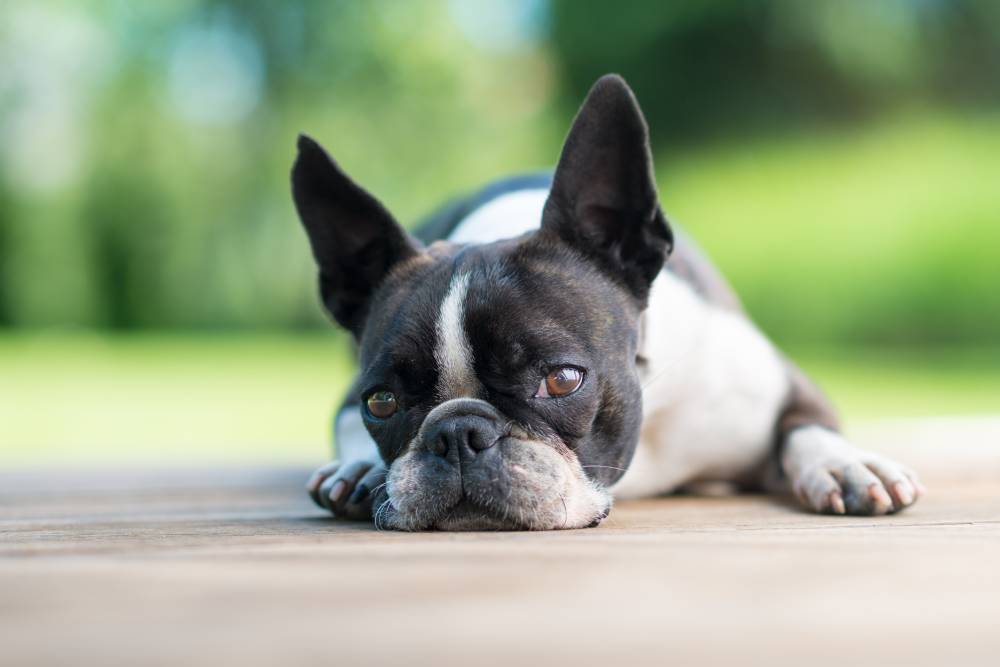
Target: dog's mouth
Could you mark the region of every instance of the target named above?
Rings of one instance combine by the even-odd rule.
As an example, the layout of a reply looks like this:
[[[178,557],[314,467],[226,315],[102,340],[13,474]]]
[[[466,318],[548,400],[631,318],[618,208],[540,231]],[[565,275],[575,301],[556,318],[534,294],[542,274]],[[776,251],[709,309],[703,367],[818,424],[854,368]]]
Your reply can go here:
[[[489,456],[473,461],[448,461],[424,451],[411,451],[395,461],[390,468],[384,495],[377,503],[374,516],[377,527],[404,530],[547,530],[596,526],[607,516],[611,505],[611,497],[607,490],[587,478],[575,457],[558,451],[547,443],[506,436],[492,448]]]

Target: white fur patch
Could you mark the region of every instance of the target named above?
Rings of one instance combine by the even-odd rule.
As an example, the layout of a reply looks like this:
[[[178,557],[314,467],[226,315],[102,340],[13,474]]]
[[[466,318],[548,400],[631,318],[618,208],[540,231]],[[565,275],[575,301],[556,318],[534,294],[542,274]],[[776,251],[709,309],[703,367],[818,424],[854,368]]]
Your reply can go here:
[[[465,301],[468,288],[469,276],[466,272],[454,276],[441,306],[438,321],[436,326],[437,342],[435,350],[435,358],[439,368],[438,393],[441,398],[450,398],[473,395],[476,383],[472,363],[472,351],[464,328]]]
[[[667,493],[686,483],[703,480],[732,480],[764,461],[771,448],[776,414],[789,389],[785,366],[770,342],[742,315],[708,304],[686,283],[668,271],[662,271],[654,284],[646,317],[643,355],[650,362],[643,378],[643,423],[638,448],[629,469],[613,489],[616,497],[636,497]]]
[[[805,469],[820,462],[828,460],[855,459],[861,452],[847,441],[843,436],[817,425],[804,427],[793,430],[788,438],[782,463],[785,470],[790,476],[797,476]]]
[[[474,211],[457,226],[449,237],[450,241],[457,243],[487,243],[515,237],[539,227],[543,208],[550,192],[546,189],[532,189],[517,191],[502,195],[488,202]]]

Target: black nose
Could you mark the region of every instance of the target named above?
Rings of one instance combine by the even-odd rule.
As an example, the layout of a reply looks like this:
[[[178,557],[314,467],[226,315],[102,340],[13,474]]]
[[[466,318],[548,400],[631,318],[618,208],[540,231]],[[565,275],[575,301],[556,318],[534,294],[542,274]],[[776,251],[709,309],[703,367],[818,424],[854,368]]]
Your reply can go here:
[[[480,451],[487,449],[495,444],[500,436],[500,429],[496,420],[478,415],[465,414],[450,417],[439,422],[427,433],[426,444],[430,451],[440,456],[446,456],[450,451],[460,454],[474,454]]]

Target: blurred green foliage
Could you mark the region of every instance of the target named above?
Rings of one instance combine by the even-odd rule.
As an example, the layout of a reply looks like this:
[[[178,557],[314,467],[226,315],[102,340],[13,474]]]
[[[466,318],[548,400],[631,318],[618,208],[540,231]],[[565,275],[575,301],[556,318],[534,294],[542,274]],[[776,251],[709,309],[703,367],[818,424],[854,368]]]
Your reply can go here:
[[[610,69],[623,73],[635,89],[662,140],[700,142],[755,131],[785,132],[791,126],[858,122],[903,105],[926,103],[970,107],[992,106],[1000,102],[1000,4],[989,0],[701,0],[697,2],[603,2],[599,0],[553,0],[552,43],[558,56],[567,105],[572,106],[584,94],[596,76]]]
[[[995,344],[1000,340],[1000,160],[1000,117],[963,117],[920,114],[850,132],[814,133],[778,142],[764,140],[682,156],[660,169],[661,195],[668,213],[685,225],[723,268],[754,316],[783,344],[835,342],[872,345],[962,343]]]
[[[996,3],[952,0],[822,0],[806,3],[783,0],[604,3],[555,0],[288,2],[193,0],[134,3],[15,0],[0,5],[0,325],[8,328],[187,329],[303,329],[323,326],[308,250],[289,201],[287,178],[297,131],[313,134],[408,225],[443,199],[503,174],[552,165],[574,108],[593,79],[606,71],[621,71],[631,81],[650,118],[664,206],[702,241],[733,279],[755,316],[782,342],[993,343],[1000,339],[998,277],[1000,150],[1000,12]]]

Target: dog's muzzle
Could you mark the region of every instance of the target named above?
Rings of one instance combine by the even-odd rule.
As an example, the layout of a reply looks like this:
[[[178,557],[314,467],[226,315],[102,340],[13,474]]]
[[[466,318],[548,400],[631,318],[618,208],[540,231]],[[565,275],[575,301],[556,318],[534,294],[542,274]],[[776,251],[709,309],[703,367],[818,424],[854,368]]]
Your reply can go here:
[[[587,477],[575,456],[560,442],[533,438],[488,402],[471,397],[447,400],[430,411],[406,451],[391,464],[374,516],[377,526],[409,530],[433,528],[452,530],[569,528],[596,525],[607,513],[611,500],[609,493]]]

